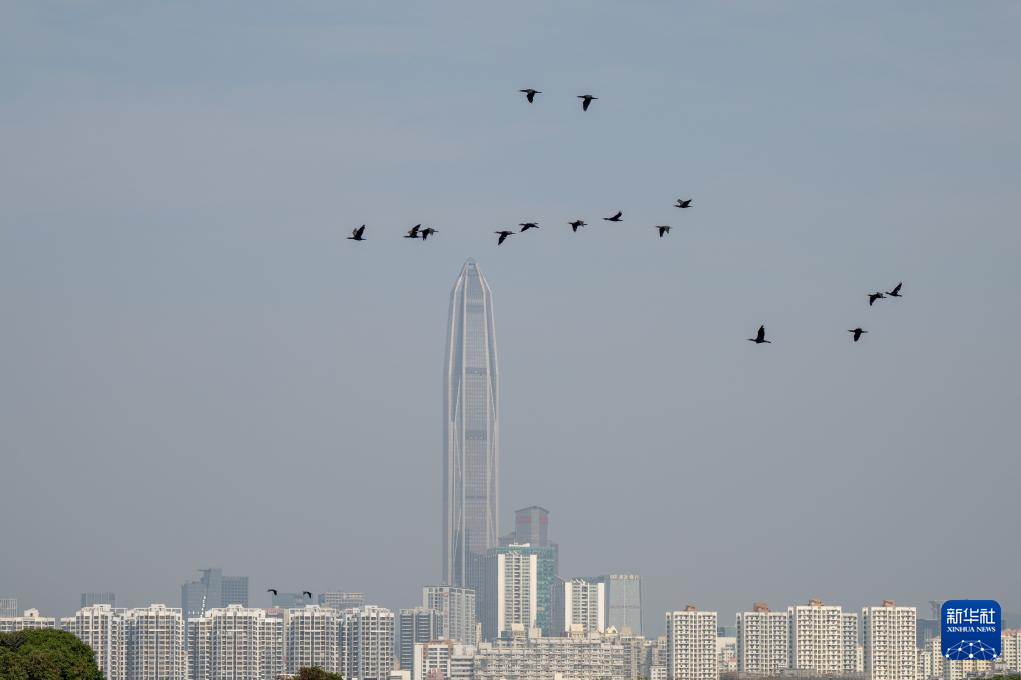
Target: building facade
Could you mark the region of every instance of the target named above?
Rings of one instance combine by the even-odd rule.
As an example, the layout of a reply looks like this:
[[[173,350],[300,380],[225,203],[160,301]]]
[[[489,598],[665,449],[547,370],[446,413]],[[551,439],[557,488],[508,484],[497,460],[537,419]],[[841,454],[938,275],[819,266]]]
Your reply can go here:
[[[146,608],[136,608],[125,611],[127,639],[127,680],[188,680],[187,658],[185,648],[184,620],[181,609],[167,607],[163,604],[153,604]]]
[[[789,654],[791,670],[810,671],[820,674],[843,674],[850,654],[845,647],[846,621],[840,606],[824,605],[820,599],[811,599],[807,605],[796,605],[787,608],[790,629],[789,634],[790,649]]]
[[[109,603],[84,606],[72,617],[62,618],[61,623],[62,629],[73,634],[93,650],[98,668],[103,672],[105,680],[128,680],[128,645],[127,620],[124,611],[115,609]]]
[[[437,610],[426,607],[399,609],[397,624],[397,656],[402,670],[411,670],[413,666],[415,648],[416,644],[429,642],[443,637],[442,615]]]
[[[596,634],[591,636],[553,637],[519,637],[512,640],[502,640],[481,644],[476,651],[474,659],[474,680],[555,680],[559,678],[594,680],[625,680],[623,649],[619,642]]]
[[[455,586],[426,586],[423,590],[423,606],[440,612],[442,619],[442,633],[440,637],[447,640],[474,645],[476,641],[476,594],[474,590]]]
[[[444,398],[443,543],[443,579],[445,584],[471,588],[477,592],[483,586],[486,554],[498,542],[499,378],[492,297],[490,288],[474,260],[468,259],[456,281],[450,299],[446,354]]]
[[[80,599],[80,608],[91,607],[97,605],[108,605],[112,608],[116,608],[116,600],[115,593],[111,592],[86,592],[81,594]]]
[[[475,646],[461,644],[448,640],[435,640],[416,644],[413,655],[414,661],[410,680],[426,680],[430,678],[443,678],[443,680],[473,680]]]
[[[915,680],[918,675],[918,651],[916,647],[916,626],[917,612],[915,607],[898,607],[893,600],[884,600],[882,606],[865,607],[861,609],[864,658],[864,670],[870,680]]]
[[[0,618],[12,618],[18,615],[18,602],[17,598],[0,598]]]
[[[19,616],[15,616],[0,618],[0,632],[14,632],[29,629],[51,629],[57,627],[57,623],[54,617],[43,617],[37,609],[27,609]]]
[[[318,604],[325,607],[330,607],[339,610],[350,609],[364,606],[365,602],[364,593],[355,592],[332,591],[323,593],[318,596]]]
[[[599,578],[604,583],[606,622],[606,626],[615,628],[622,633],[627,629],[638,635],[642,635],[642,599],[641,580],[640,576],[633,574],[610,574]]]
[[[670,680],[719,680],[719,669],[717,643],[718,628],[718,616],[716,612],[699,611],[694,606],[688,605],[685,610],[666,613],[667,647],[667,673]]]
[[[517,549],[519,545],[490,549],[487,561],[485,591],[485,601],[483,605],[483,637],[488,641],[511,633],[515,625],[526,632],[537,627],[538,587],[538,556],[533,552]]]
[[[756,602],[753,606],[753,611],[736,614],[737,670],[743,673],[759,675],[775,675],[789,668],[789,618],[786,612],[771,612],[765,602]]]
[[[339,625],[341,613],[332,608],[326,608],[315,605],[306,605],[305,607],[288,610],[287,615],[286,646],[286,664],[288,673],[295,673],[302,667],[311,667],[316,666],[328,672],[335,673],[340,672],[341,664]],[[350,674],[343,673],[346,679]]]
[[[563,619],[557,622],[553,631],[544,631],[544,634],[550,635],[573,631],[571,626],[578,626],[581,631],[585,633],[597,632],[601,633],[606,630],[605,594],[605,586],[603,582],[578,578],[563,581]]]
[[[224,576],[220,568],[207,568],[199,571],[202,575],[199,580],[182,584],[182,612],[186,620],[202,616],[209,609],[222,608],[232,604],[239,604],[244,607],[248,607],[248,576]]]
[[[240,605],[230,605],[225,608],[208,610],[202,617],[190,620],[188,629],[189,680],[275,680],[284,670],[284,623],[283,618],[268,616],[265,609],[244,608]]]
[[[339,628],[341,675],[345,678],[363,680],[387,680],[393,667],[395,648],[395,617],[391,610],[371,605],[347,610],[340,613]]]

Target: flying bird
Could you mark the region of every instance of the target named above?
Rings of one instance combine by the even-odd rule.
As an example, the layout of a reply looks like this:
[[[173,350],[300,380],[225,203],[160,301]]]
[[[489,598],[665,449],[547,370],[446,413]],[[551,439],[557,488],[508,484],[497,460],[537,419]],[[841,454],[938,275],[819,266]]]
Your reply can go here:
[[[899,292],[902,286],[902,282],[899,282],[892,291],[886,292],[886,295],[893,297],[903,297]]]
[[[855,329],[851,329],[847,332],[853,333],[853,341],[858,342],[862,334],[868,332],[859,327]]]
[[[497,231],[493,233],[499,234],[498,245],[502,245],[502,244],[510,235],[514,235],[514,232],[506,230]]]
[[[352,236],[347,237],[348,240],[362,241],[365,240],[363,236],[366,226],[364,224],[357,228],[352,231]]]
[[[620,222],[622,217],[622,211],[618,211],[613,217],[602,218],[606,221],[616,222]]]
[[[691,207],[692,199],[688,199],[684,200],[680,199],[677,199],[677,202],[674,207],[681,208],[687,208]]]
[[[431,227],[426,228],[421,230],[420,234],[423,241],[433,234],[439,231]]]
[[[417,239],[419,236],[419,231],[422,224],[417,224],[409,230],[407,234],[403,237],[406,238]]]
[[[868,295],[869,301],[869,306],[872,306],[876,300],[881,299],[885,299],[886,296],[881,292],[876,292]]]
[[[309,591],[303,591],[303,596],[307,596],[310,600],[312,597],[312,593]]]
[[[531,88],[519,90],[519,92],[526,94],[527,101],[531,104],[534,100],[534,96],[542,92]]]
[[[587,111],[592,101],[599,98],[594,96],[586,94],[588,95],[580,95],[576,98],[582,99],[582,103],[583,111]]]
[[[279,594],[278,593],[277,589],[271,588],[270,588],[266,591],[271,593],[275,596]]]
[[[524,232],[530,229],[536,229],[540,228],[538,224],[533,222],[525,223],[518,224],[521,228],[520,232]]]
[[[771,341],[765,339],[765,330],[764,325],[761,325],[759,329],[755,338],[751,338],[747,339],[747,340],[760,344],[764,343],[771,344]]]
[[[584,226],[588,225],[582,220],[576,220],[568,223],[572,228],[572,232],[577,232],[578,228]]]
[[[669,225],[659,225],[655,227],[659,232],[659,237],[662,238],[666,234],[670,232],[671,228]]]

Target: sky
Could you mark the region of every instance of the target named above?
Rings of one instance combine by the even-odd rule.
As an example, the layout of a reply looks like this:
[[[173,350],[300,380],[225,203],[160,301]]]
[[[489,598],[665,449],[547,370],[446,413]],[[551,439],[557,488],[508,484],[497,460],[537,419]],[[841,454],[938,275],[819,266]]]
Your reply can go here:
[[[694,604],[728,621],[760,599],[777,609],[816,597],[854,609],[889,597],[927,613],[930,599],[990,598],[1021,612],[1017,531],[1021,396],[1019,235],[1021,6],[1008,2],[801,3],[557,2],[224,3],[34,2],[0,3],[0,497],[5,508],[0,593],[55,616],[72,614],[83,590],[114,590],[121,605],[180,604],[180,585],[208,565],[251,577],[252,605],[269,605],[265,590],[357,590],[384,607],[412,607],[441,575],[442,373],[448,294],[465,259],[474,257],[492,287],[501,373],[501,526],[510,531],[515,507],[548,507],[564,576],[638,572],[643,578],[646,631],[662,630],[663,612]],[[493,231],[528,221],[543,225],[498,247]],[[399,238],[417,222],[440,229],[426,244]],[[868,305],[866,295],[900,282],[904,297]],[[748,343],[761,323],[774,344]],[[578,217],[590,224],[574,235],[565,223]],[[344,239],[364,222],[367,242]],[[584,114],[576,95],[600,97]],[[530,106],[518,89],[542,90]],[[621,225],[600,220],[621,209]],[[847,329],[870,331],[854,344]]]

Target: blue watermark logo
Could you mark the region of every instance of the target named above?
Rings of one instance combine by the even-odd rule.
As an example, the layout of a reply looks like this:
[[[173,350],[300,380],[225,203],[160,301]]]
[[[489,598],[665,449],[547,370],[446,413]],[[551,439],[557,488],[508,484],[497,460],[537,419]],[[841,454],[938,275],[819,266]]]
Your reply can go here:
[[[992,660],[1000,656],[1001,650],[1001,607],[995,600],[948,600],[941,607],[941,642],[942,652],[945,659],[957,661],[980,660]]]

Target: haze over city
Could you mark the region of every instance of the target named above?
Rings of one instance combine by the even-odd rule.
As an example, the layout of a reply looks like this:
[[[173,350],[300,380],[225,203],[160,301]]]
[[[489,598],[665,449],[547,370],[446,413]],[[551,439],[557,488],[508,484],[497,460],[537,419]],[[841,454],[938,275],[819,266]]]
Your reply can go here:
[[[698,5],[596,2],[545,5],[254,3],[237,6],[12,2],[0,7],[0,437],[0,495],[9,511],[0,566],[0,593],[53,616],[72,613],[82,591],[112,590],[121,605],[178,604],[181,584],[209,565],[251,577],[252,605],[269,605],[264,589],[363,591],[372,603],[395,608],[419,604],[422,586],[442,579],[443,358],[450,289],[467,258],[474,258],[492,288],[500,368],[500,534],[511,530],[514,508],[548,507],[562,574],[640,573],[646,632],[662,630],[663,613],[693,603],[727,617],[761,599],[782,607],[817,597],[852,608],[892,598],[926,612],[929,599],[995,598],[1007,613],[1021,611],[1016,533],[1019,421],[1018,221],[1021,11],[1016,3]],[[543,227],[498,246],[493,231],[530,220]],[[905,297],[869,305],[867,295],[900,282]],[[425,243],[400,238],[416,222],[440,229]],[[772,345],[748,344],[760,324],[767,325]],[[576,97],[590,91],[600,97],[583,113]],[[344,240],[366,222],[366,243]],[[859,325],[870,332],[855,344],[846,331]],[[694,198],[692,210],[672,208],[677,198]],[[530,105],[518,89],[543,90]],[[621,209],[623,224],[602,221]]]

